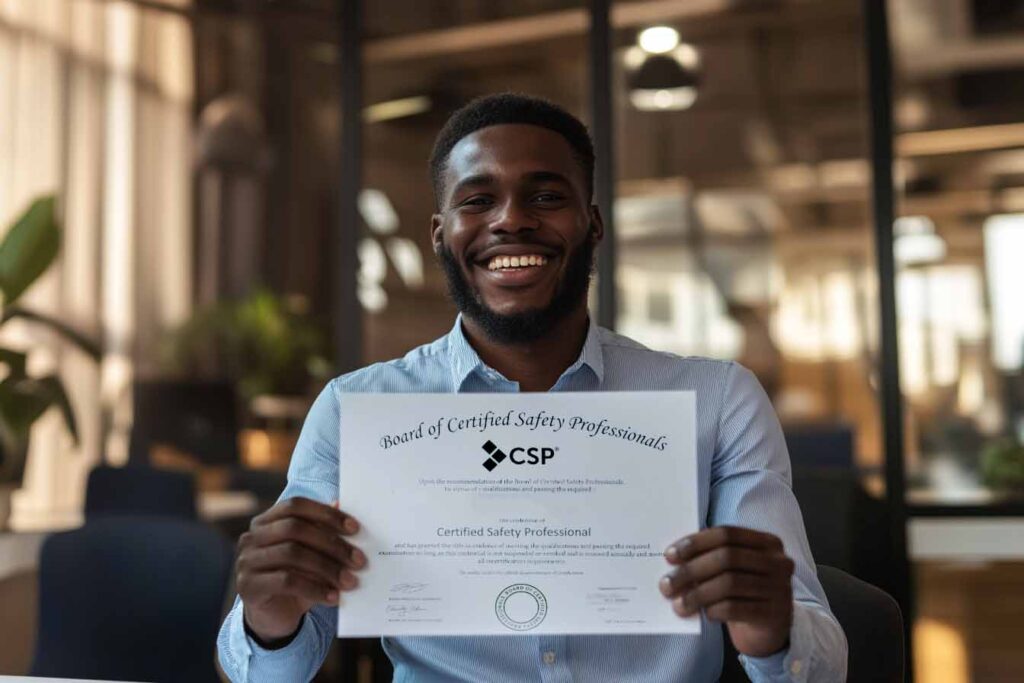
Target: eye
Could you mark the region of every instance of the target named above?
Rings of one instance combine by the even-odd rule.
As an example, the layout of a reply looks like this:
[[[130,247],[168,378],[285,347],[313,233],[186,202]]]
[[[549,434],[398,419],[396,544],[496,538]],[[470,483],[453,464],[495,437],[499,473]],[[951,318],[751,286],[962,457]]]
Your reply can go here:
[[[549,203],[562,201],[564,198],[561,194],[554,192],[542,192],[537,194],[533,197],[533,201],[541,203]]]
[[[461,207],[483,207],[490,206],[493,200],[489,197],[481,195],[475,195],[464,200],[458,205]]]

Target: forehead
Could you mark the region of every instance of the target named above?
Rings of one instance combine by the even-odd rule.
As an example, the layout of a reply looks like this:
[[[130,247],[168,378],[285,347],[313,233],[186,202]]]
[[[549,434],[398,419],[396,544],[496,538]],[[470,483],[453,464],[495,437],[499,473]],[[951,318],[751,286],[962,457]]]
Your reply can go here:
[[[584,173],[568,141],[557,132],[538,126],[526,124],[500,124],[481,129],[461,139],[452,149],[449,155],[446,172],[446,184],[449,188],[461,178],[483,174],[499,177],[510,175],[515,176],[536,171],[551,171],[563,175],[582,187]]]

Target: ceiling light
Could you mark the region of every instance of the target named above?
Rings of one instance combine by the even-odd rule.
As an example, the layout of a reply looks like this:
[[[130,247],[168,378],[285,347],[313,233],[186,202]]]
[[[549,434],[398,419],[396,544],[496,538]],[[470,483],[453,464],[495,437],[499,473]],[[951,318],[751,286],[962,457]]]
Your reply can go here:
[[[365,123],[376,123],[408,117],[424,113],[430,110],[433,104],[430,97],[423,95],[391,100],[370,105],[363,109],[363,119]]]
[[[680,110],[688,108],[696,101],[697,95],[698,75],[696,71],[681,64],[672,54],[654,54],[648,56],[642,65],[627,76],[630,102],[635,108],[645,111],[659,111]]]
[[[945,258],[947,251],[947,246],[942,237],[936,234],[934,222],[928,216],[905,216],[897,219],[894,223],[894,254],[897,264],[901,266],[923,265],[939,262]]]
[[[673,50],[679,45],[680,39],[679,33],[673,28],[666,26],[656,26],[645,29],[638,35],[638,43],[641,48],[647,52],[653,54],[661,54],[669,52]]]
[[[635,70],[641,67],[646,59],[647,54],[643,49],[636,45],[632,45],[625,49],[623,55],[623,61],[628,70]]]
[[[894,222],[894,235],[899,236],[926,234],[935,234],[936,230],[935,225],[933,220],[927,216],[919,215],[909,215],[897,218]]]
[[[696,87],[684,87],[650,90],[633,90],[629,95],[631,104],[638,110],[649,111],[683,110],[691,106],[695,102],[697,95]]]
[[[700,56],[696,47],[687,43],[680,43],[672,50],[672,54],[682,67],[689,69],[695,70],[700,66]]]

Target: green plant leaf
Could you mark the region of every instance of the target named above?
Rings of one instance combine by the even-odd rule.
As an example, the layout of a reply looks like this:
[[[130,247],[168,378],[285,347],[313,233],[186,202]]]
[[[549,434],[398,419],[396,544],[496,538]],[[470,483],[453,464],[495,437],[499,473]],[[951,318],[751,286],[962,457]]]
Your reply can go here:
[[[98,362],[102,360],[103,353],[100,344],[67,324],[52,317],[16,306],[4,308],[0,324],[14,318],[19,318],[37,323],[54,331],[62,336]]]
[[[77,446],[78,438],[77,425],[69,399],[59,377],[54,374],[40,378],[21,378],[9,377],[0,382],[0,417],[11,432],[23,438],[27,437],[30,427],[49,407],[55,406],[60,409],[68,430]]]
[[[36,199],[26,212],[14,223],[0,244],[0,290],[3,294],[3,305],[7,306],[14,302],[50,265],[56,257],[60,244],[60,231],[56,221],[55,199],[52,195]]]

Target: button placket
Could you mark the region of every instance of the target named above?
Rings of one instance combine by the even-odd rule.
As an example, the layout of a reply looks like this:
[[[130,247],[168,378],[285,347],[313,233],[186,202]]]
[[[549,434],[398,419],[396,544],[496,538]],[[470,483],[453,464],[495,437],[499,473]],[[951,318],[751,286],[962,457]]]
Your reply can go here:
[[[539,637],[537,643],[539,658],[539,672],[544,683],[571,683],[572,677],[567,666],[567,639],[563,636],[548,635]]]

